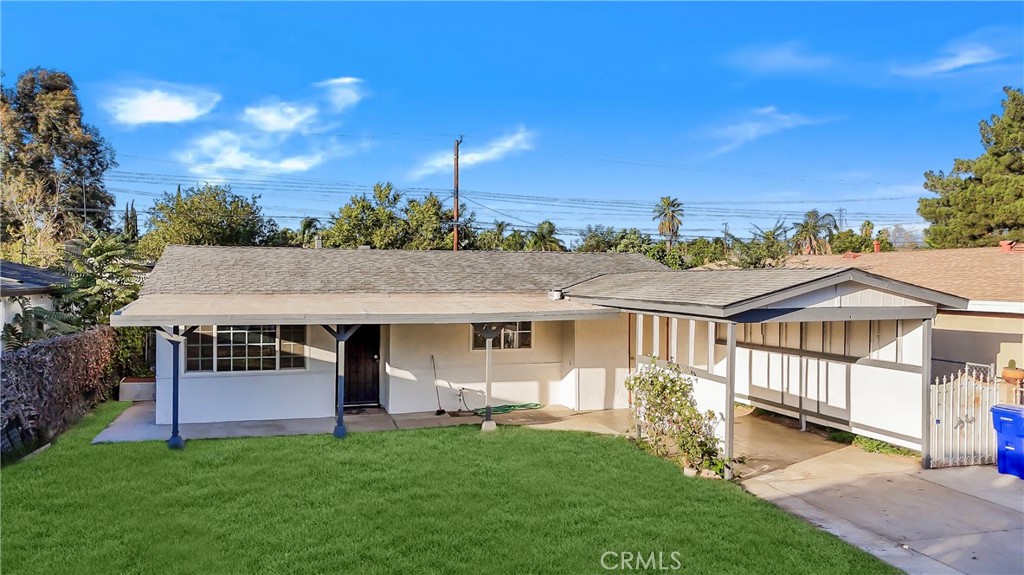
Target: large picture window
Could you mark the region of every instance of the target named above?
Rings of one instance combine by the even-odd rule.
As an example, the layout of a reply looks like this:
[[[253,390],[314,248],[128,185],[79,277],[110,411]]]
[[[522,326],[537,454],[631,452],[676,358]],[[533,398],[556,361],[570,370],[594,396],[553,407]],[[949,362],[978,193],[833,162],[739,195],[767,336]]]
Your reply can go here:
[[[207,372],[263,371],[305,368],[306,344],[306,326],[243,325],[239,326],[201,326],[186,337],[186,371]]]
[[[527,321],[525,322],[517,322],[509,324],[494,341],[493,346],[494,349],[529,349],[532,345],[532,322]],[[474,325],[472,339],[472,348],[475,350],[481,350],[486,349],[486,340],[480,330]]]

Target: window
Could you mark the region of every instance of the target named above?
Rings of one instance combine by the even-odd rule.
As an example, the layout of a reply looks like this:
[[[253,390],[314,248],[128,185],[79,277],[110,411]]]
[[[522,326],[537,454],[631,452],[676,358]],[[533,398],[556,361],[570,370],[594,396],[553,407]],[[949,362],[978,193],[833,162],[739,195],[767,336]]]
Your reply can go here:
[[[305,350],[306,326],[302,325],[280,326],[280,369],[301,368],[305,367]]]
[[[265,371],[305,367],[306,326],[249,325],[245,326],[201,326],[186,337],[186,371],[228,372],[237,371]]]
[[[532,345],[532,322],[522,322],[510,323],[495,339],[493,345],[493,349],[529,349]],[[481,350],[486,349],[486,341],[481,332],[474,325],[472,337],[472,348],[475,350]]]

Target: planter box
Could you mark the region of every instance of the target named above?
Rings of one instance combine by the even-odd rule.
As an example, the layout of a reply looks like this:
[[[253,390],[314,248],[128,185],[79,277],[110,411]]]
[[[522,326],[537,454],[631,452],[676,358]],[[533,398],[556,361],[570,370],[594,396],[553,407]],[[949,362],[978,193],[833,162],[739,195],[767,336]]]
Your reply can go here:
[[[121,380],[119,387],[118,401],[155,401],[155,377],[128,377]]]

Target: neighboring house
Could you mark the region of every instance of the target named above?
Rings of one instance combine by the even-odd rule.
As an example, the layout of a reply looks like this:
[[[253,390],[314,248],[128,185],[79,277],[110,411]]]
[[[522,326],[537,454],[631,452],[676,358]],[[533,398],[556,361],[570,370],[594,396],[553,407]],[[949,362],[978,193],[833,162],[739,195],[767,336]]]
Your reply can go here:
[[[794,256],[787,262],[786,267],[813,268],[840,268],[855,267],[878,275],[967,298],[969,302],[965,310],[940,310],[935,322],[932,352],[934,375],[941,376],[963,369],[966,363],[994,365],[996,375],[1012,358],[1019,366],[1024,364],[1024,244],[1005,247],[902,251],[858,254],[807,256]]]
[[[169,246],[147,281],[139,299],[111,316],[113,326],[161,326],[168,335],[157,348],[157,423],[227,421],[338,416],[341,434],[343,405],[379,405],[394,414],[458,408],[461,388],[471,408],[481,407],[486,363],[480,324],[496,322],[508,326],[495,343],[493,377],[495,402],[557,404],[579,410],[619,408],[631,404],[623,380],[636,366],[670,358],[696,377],[698,404],[723,415],[719,431],[731,450],[731,407],[736,400],[916,448],[925,442],[932,319],[940,308],[967,308],[966,299],[853,269],[674,271],[636,254],[401,251]]]
[[[0,299],[2,299],[2,311],[0,311],[0,325],[5,325],[15,315],[21,313],[21,308],[14,298],[23,297],[33,306],[54,310],[54,297],[59,285],[67,283],[70,279],[59,273],[45,269],[12,262],[5,260],[0,260]]]

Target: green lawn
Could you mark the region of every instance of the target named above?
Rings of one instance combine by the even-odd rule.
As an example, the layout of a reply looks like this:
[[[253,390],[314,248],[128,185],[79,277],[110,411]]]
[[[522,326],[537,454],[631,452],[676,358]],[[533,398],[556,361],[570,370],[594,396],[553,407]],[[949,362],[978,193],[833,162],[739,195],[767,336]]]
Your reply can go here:
[[[675,465],[644,453],[622,438],[504,427],[494,434],[481,434],[473,427],[353,434],[343,441],[321,436],[191,441],[182,452],[171,452],[161,443],[91,445],[87,442],[126,406],[108,402],[38,457],[2,469],[0,500],[0,569],[4,574],[115,573],[403,573],[625,573],[601,568],[601,555],[608,551],[652,552],[679,553],[682,573],[778,573],[782,574],[889,573],[896,570],[727,483],[686,478]]]

